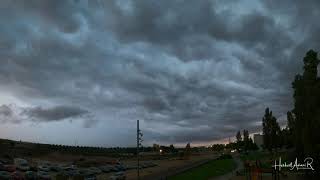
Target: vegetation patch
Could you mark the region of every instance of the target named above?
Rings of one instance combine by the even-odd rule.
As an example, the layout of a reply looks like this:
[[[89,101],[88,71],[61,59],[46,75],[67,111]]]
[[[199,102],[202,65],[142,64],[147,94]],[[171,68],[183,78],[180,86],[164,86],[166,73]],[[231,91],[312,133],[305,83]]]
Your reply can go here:
[[[287,161],[288,163],[288,152],[273,152],[275,153],[267,152],[263,152],[255,151],[257,152],[252,152],[245,154],[240,155],[240,159],[244,162],[250,162],[255,165],[256,165],[257,160],[260,164],[262,169],[263,168],[272,168],[272,164],[273,165],[275,160],[279,161],[280,156],[283,162]]]
[[[219,160],[214,160],[210,161],[207,163],[180,174],[170,177],[169,180],[196,180],[194,179],[201,180],[207,180],[208,178],[223,175],[229,172],[230,172],[236,168],[236,164],[234,160],[232,159],[217,159]]]

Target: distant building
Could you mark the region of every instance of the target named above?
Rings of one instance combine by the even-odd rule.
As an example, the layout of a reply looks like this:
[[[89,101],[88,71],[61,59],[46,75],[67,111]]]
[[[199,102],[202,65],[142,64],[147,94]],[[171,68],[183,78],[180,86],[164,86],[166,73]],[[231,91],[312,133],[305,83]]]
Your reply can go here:
[[[263,135],[259,134],[254,134],[253,136],[253,140],[256,145],[261,149],[262,149],[263,143]]]

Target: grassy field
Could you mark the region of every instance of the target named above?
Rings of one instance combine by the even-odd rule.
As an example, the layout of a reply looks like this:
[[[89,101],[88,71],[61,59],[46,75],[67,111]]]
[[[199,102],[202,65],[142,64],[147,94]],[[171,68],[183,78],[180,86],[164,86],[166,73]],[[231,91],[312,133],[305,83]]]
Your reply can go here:
[[[194,179],[201,180],[206,180],[211,177],[219,176],[227,173],[231,171],[236,168],[236,164],[233,159],[223,159],[221,160],[213,160],[205,164],[198,167],[192,169],[183,173],[169,178],[169,180],[196,180]]]
[[[264,168],[271,168],[274,163],[274,160],[279,160],[279,157],[281,157],[282,161],[288,161],[288,154],[285,152],[278,153],[262,152],[256,151],[258,152],[252,152],[245,155],[243,153],[240,157],[241,160],[244,161],[250,161],[253,163],[255,163],[256,160],[259,160],[261,163],[261,167]]]

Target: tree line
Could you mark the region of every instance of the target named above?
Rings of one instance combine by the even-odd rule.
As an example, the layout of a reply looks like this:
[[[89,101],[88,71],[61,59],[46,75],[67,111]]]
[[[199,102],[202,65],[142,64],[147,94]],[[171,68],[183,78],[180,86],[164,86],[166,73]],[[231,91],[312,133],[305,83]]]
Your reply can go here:
[[[230,142],[227,144],[226,145],[222,144],[216,144],[212,145],[211,149],[214,151],[221,151],[225,149],[229,149],[236,150],[239,152],[246,152],[252,150],[257,150],[259,149],[257,145],[254,143],[252,139],[249,135],[249,131],[245,129],[243,130],[243,134],[241,134],[241,131],[238,131],[236,135],[236,142]]]
[[[264,140],[264,148],[271,151],[282,147],[293,148],[296,156],[301,158],[310,157],[317,158],[320,151],[320,80],[318,70],[320,61],[317,52],[309,50],[303,59],[303,73],[296,75],[292,83],[294,105],[292,110],[287,112],[287,126],[283,129],[280,128],[276,118],[273,116],[272,111],[267,108],[262,120]],[[319,159],[317,159],[318,163]]]

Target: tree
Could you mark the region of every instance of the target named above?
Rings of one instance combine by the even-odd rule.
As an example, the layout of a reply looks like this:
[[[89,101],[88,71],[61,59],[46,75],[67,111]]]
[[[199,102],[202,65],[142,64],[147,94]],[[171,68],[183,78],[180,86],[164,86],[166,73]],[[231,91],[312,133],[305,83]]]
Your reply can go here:
[[[248,143],[248,150],[257,150],[260,148],[256,145],[257,144],[253,142],[252,138],[249,138]]]
[[[292,148],[293,146],[293,142],[294,138],[293,137],[293,133],[291,132],[289,127],[287,127],[281,130],[281,135],[280,139],[281,143],[281,146],[285,146],[287,148]]]
[[[243,133],[243,139],[244,141],[248,141],[249,139],[249,134],[248,130],[245,130],[244,128]]]
[[[16,142],[12,141],[10,143],[11,148],[14,148],[15,147],[15,143]]]
[[[232,144],[231,142],[224,147],[227,149],[237,149],[237,151],[243,150],[245,151],[252,150],[256,150],[260,149],[258,147],[249,136],[249,131],[244,129],[243,132],[243,139],[239,130],[236,134],[236,137],[237,141],[233,143]]]
[[[269,108],[267,108],[266,107],[265,114],[262,121],[263,121],[262,126],[263,124],[263,139],[264,147],[265,149],[269,149],[271,152],[271,132],[269,123],[271,118],[272,118],[272,112],[269,111]]]
[[[173,144],[172,143],[169,147],[171,153],[175,153],[176,151],[176,150]]]
[[[304,64],[304,71],[302,75],[296,75],[292,85],[294,92],[293,96],[294,100],[294,108],[292,111],[294,114],[294,123],[292,127],[294,135],[294,139],[296,150],[299,156],[310,155],[315,155],[319,152],[320,148],[320,133],[318,133],[320,126],[320,81],[317,70],[319,63],[320,62],[315,51],[309,50],[303,60]]]
[[[190,143],[187,143],[186,148],[186,150],[190,150],[191,148]]]
[[[262,120],[263,128],[263,134],[264,148],[269,149],[267,150],[272,151],[273,148],[275,148],[279,147],[279,140],[278,142],[280,135],[280,127],[278,123],[277,122],[276,118],[272,115],[272,111],[270,111],[268,107],[267,109],[266,107],[265,114]]]
[[[223,151],[225,147],[225,145],[223,144],[216,144],[212,145],[212,150],[215,151]]]
[[[243,130],[243,147],[245,151],[249,150],[250,143],[249,140],[249,134],[248,130]]]
[[[229,142],[231,143],[226,144],[225,148],[228,149],[233,149],[231,150],[236,149],[239,147],[237,147],[237,143],[233,142]]]
[[[294,116],[292,112],[288,111],[287,114],[287,119],[288,123],[287,121],[289,131],[291,131],[293,133],[295,125],[295,120]]]
[[[242,140],[241,132],[239,130],[236,135],[236,138],[237,142],[243,141]]]
[[[242,138],[241,133],[239,130],[236,135],[236,141],[237,139],[236,144],[236,148],[238,152],[240,151],[242,144],[241,146],[242,142]]]
[[[153,144],[153,151],[154,151],[158,152],[160,148],[160,145],[158,144]]]
[[[288,111],[287,114],[287,127],[282,130],[281,133],[281,141],[282,145],[286,146],[288,148],[292,147],[295,140],[295,125],[296,121],[294,115],[291,111]]]
[[[190,156],[191,152],[191,148],[190,143],[187,143],[185,150],[185,154],[187,158]]]

